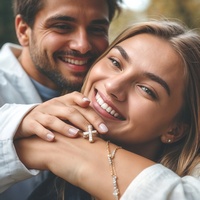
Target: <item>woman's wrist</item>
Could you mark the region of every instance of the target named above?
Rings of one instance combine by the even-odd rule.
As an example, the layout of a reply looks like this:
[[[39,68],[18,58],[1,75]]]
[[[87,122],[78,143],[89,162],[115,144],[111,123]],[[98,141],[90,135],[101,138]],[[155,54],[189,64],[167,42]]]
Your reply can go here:
[[[94,153],[96,156],[91,163],[88,164],[88,170],[82,171],[79,177],[83,177],[79,181],[80,185],[79,186],[90,193],[98,199],[103,199],[112,200],[114,199],[113,194],[114,190],[113,183],[112,173],[110,168],[110,164],[108,160],[107,142],[103,141],[98,141],[94,147],[95,149]],[[119,189],[119,197],[121,197],[127,188],[130,184],[136,177],[139,174],[145,169],[155,163],[147,159],[136,154],[130,152],[123,149],[119,149],[115,154],[113,162],[117,177],[117,189]],[[111,153],[115,151],[118,147],[114,144],[110,143],[109,147]]]

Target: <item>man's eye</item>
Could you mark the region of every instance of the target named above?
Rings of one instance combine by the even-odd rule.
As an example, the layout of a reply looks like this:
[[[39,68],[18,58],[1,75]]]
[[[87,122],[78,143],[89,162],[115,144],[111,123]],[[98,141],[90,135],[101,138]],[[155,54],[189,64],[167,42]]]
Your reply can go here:
[[[91,27],[90,30],[90,32],[92,32],[96,34],[97,35],[108,35],[108,29],[103,27]]]
[[[53,29],[55,29],[59,31],[67,31],[72,29],[71,26],[70,26],[66,24],[57,24],[53,26]]]

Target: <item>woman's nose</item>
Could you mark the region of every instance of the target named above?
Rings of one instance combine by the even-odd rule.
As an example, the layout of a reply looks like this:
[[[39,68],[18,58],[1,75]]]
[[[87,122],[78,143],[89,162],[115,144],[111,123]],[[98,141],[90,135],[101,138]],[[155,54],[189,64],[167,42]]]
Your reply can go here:
[[[128,85],[127,81],[123,80],[122,79],[122,78],[115,77],[114,79],[113,77],[111,78],[106,80],[105,85],[105,86],[107,93],[108,94],[113,98],[114,98],[119,101],[125,101],[127,97],[127,93],[129,88]]]

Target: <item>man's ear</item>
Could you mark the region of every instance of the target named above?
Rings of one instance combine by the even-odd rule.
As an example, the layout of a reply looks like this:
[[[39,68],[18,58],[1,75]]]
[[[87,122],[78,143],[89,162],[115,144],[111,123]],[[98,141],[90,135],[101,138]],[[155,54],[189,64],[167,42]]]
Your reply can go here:
[[[165,133],[161,136],[161,141],[164,143],[173,143],[178,141],[185,136],[186,133],[188,129],[188,125],[183,123],[179,123],[181,124],[175,124],[177,125],[171,128]]]
[[[21,15],[17,15],[15,18],[15,25],[16,33],[19,43],[23,46],[28,46],[29,44],[29,40],[30,28],[27,24],[22,18]]]

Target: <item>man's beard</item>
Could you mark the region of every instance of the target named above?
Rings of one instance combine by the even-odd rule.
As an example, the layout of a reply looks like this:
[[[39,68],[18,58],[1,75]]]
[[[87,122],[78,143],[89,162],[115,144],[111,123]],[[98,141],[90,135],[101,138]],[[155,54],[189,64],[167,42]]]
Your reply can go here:
[[[79,83],[72,82],[67,79],[67,76],[65,79],[63,76],[60,72],[55,69],[48,69],[44,67],[41,67],[36,65],[36,67],[38,70],[39,71],[47,77],[53,82],[56,84],[60,91],[61,90],[65,90],[66,94],[67,93],[75,91],[80,91],[82,86],[82,83],[78,82]]]
[[[63,90],[67,93],[75,91],[80,91],[83,83],[83,81],[78,80],[80,81],[73,82],[68,79],[62,75],[62,74],[58,69],[57,71],[57,67],[52,65],[51,63],[53,63],[53,57],[49,58],[48,57],[46,53],[47,52],[38,52],[37,49],[39,49],[36,44],[36,42],[32,36],[32,40],[29,49],[32,61],[36,69],[41,73],[50,79],[58,88],[58,90]],[[81,76],[80,74],[80,79],[83,79],[83,75]]]

